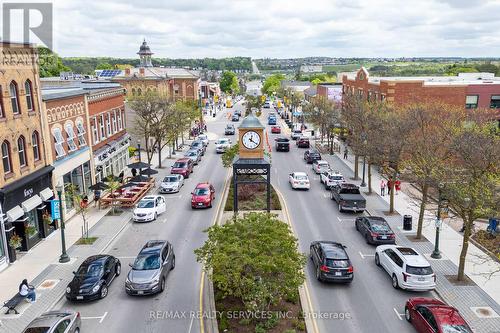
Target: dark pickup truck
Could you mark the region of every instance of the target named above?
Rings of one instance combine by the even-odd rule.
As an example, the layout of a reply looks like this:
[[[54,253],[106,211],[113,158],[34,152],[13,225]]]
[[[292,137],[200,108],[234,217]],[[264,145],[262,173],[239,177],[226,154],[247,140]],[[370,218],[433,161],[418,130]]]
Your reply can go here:
[[[357,185],[347,183],[343,183],[335,186],[332,186],[330,194],[330,198],[338,203],[338,207],[340,212],[346,210],[356,212],[363,212],[366,207],[366,200],[361,194]]]
[[[275,139],[275,145],[276,151],[283,151],[288,152],[290,149],[290,140],[287,138],[280,137]]]

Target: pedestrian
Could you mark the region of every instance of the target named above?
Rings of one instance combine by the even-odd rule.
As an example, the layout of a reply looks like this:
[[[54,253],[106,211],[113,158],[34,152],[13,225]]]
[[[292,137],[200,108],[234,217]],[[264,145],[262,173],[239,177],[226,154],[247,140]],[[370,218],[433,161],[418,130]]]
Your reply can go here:
[[[345,147],[344,152],[344,159],[347,159],[348,157],[348,149],[349,148]]]
[[[25,278],[19,286],[19,294],[24,297],[31,303],[37,302],[36,301],[36,296],[35,289],[34,287],[29,285],[26,278]]]
[[[94,198],[95,206],[97,206],[99,202],[101,195],[101,190],[96,189],[94,192]]]
[[[124,176],[124,172],[123,171],[121,172],[120,173],[118,177],[118,181],[119,183],[123,183]]]
[[[88,206],[88,196],[85,195],[82,199],[80,203],[80,208],[83,209],[87,208]]]
[[[395,193],[397,196],[400,190],[401,192],[401,182],[398,178],[394,183],[395,189]]]
[[[387,194],[390,195],[391,193],[392,188],[394,184],[394,182],[392,178],[391,176],[387,182]]]
[[[381,196],[385,196],[385,192],[387,185],[386,181],[383,178],[380,183],[380,186]]]

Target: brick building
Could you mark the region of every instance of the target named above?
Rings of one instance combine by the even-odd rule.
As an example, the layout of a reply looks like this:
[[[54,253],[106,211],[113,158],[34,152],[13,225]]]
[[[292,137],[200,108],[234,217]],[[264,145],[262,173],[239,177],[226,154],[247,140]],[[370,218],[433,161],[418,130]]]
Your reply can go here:
[[[342,75],[343,94],[355,94],[369,100],[383,100],[400,104],[415,102],[427,102],[438,101],[457,106],[462,106],[469,109],[480,108],[500,108],[500,77],[496,77],[491,73],[461,73],[457,76],[415,77],[370,77],[368,72],[364,67],[355,73]]]
[[[22,238],[21,251],[27,251],[43,238],[48,236],[47,226],[42,217],[43,210],[47,203],[53,196],[51,180],[51,175],[53,168],[47,160],[45,154],[45,146],[46,138],[43,133],[41,122],[41,106],[38,56],[36,48],[29,44],[24,44],[0,42],[0,139],[2,159],[0,170],[0,269],[5,268],[8,263],[16,260],[16,251],[9,244],[9,239],[15,234]]]

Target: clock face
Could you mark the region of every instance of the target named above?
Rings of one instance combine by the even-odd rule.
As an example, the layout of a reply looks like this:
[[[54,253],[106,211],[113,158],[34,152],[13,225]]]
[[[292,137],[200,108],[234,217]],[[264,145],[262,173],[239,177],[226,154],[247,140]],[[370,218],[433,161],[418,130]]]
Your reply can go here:
[[[250,150],[252,150],[260,146],[261,141],[261,137],[260,136],[257,132],[253,131],[247,131],[242,137],[242,143],[244,147]]]

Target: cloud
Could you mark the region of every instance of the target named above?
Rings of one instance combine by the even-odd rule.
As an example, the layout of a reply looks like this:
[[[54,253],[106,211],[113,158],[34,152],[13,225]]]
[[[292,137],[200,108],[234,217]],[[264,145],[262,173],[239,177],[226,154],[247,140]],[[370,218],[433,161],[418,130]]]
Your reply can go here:
[[[496,13],[500,12],[500,0],[317,0],[313,1],[293,0],[171,0],[167,1],[149,0],[54,0],[54,49],[63,56],[106,56],[134,58],[143,38],[147,39],[156,57],[188,58],[238,56],[267,57],[302,57],[310,55],[344,57],[440,56],[500,56],[500,47]]]

